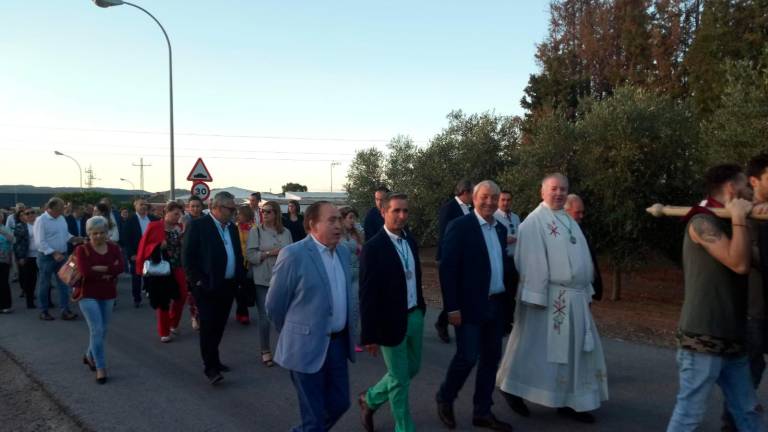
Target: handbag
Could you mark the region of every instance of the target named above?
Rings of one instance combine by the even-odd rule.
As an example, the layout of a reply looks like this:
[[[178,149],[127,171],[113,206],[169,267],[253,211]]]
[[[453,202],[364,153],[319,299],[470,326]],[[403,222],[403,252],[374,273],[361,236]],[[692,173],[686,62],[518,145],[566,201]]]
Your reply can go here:
[[[162,258],[161,260],[155,263],[150,260],[145,260],[143,267],[143,276],[167,276],[171,274],[171,270],[170,263]]]
[[[73,289],[70,295],[70,301],[77,302],[82,298],[84,293],[83,287],[85,279],[79,268],[79,264],[77,260],[74,250],[62,267],[57,271],[57,276],[67,285]],[[85,256],[89,256],[88,248],[85,245],[81,245],[77,248],[84,247]]]

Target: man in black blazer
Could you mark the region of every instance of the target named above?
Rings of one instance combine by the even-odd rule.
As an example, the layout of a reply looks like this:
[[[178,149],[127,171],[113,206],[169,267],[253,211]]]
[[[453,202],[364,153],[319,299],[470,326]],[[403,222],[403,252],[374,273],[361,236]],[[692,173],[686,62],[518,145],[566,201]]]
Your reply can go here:
[[[360,284],[361,342],[369,353],[375,356],[380,350],[387,366],[388,372],[379,382],[359,395],[362,423],[367,432],[373,432],[373,414],[380,406],[389,401],[395,422],[395,431],[413,431],[414,427],[408,404],[409,383],[420,369],[425,308],[422,292],[421,269],[417,245],[414,238],[405,231],[409,211],[407,194],[390,194],[383,199],[382,206],[384,228],[364,244],[360,259]]]
[[[510,306],[515,288],[511,282],[515,273],[513,260],[506,254],[506,229],[494,219],[494,214],[498,207],[500,189],[494,182],[487,180],[478,184],[473,191],[474,211],[453,221],[446,229],[440,266],[440,276],[444,305],[450,323],[456,328],[457,348],[444,380],[436,396],[440,420],[449,428],[456,427],[452,404],[476,363],[477,367],[474,398],[473,425],[503,431],[512,431],[512,426],[496,418],[491,412],[492,396],[495,385],[495,379],[502,351],[502,336],[511,315]]]
[[[364,219],[363,228],[366,240],[374,237],[381,229],[384,224],[384,220],[381,213],[382,203],[383,200],[390,191],[384,186],[379,186],[375,191],[374,196],[375,202],[375,206],[369,210]]]
[[[233,194],[221,191],[212,199],[210,214],[192,221],[186,234],[183,253],[184,265],[198,310],[200,326],[200,346],[204,367],[204,372],[210,383],[215,384],[223,379],[221,372],[228,372],[230,368],[221,363],[218,349],[232,306],[235,295],[245,280],[245,270],[238,230],[232,221],[236,208]]]
[[[65,217],[67,223],[68,231],[72,236],[77,237],[86,238],[87,236],[85,229],[87,218],[83,213],[81,205],[73,203],[71,206],[71,213]],[[74,249],[74,245],[70,243],[68,246],[68,254],[72,253]]]
[[[457,184],[454,191],[454,197],[442,205],[439,211],[438,224],[438,239],[436,259],[438,266],[441,260],[442,246],[441,244],[448,224],[455,219],[470,213],[471,212],[472,194],[474,186],[470,180],[462,179]],[[439,315],[435,327],[441,340],[446,343],[450,343],[450,338],[448,330],[448,323],[447,316],[444,308]]]
[[[148,213],[149,207],[144,199],[138,199],[133,202],[135,213],[126,220],[122,233],[120,233],[120,242],[125,251],[128,260],[130,273],[132,278],[132,294],[135,307],[140,307],[142,300],[141,294],[142,284],[142,277],[136,272],[136,256],[140,240],[149,223],[159,219],[155,216]]]

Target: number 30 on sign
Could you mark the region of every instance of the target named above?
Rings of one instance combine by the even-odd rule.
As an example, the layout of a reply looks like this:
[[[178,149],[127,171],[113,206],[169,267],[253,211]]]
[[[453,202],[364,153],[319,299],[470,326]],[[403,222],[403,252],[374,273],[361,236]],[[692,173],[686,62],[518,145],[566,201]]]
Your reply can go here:
[[[191,195],[198,196],[201,200],[205,201],[209,197],[210,193],[210,187],[206,183],[201,181],[198,181],[192,184]]]

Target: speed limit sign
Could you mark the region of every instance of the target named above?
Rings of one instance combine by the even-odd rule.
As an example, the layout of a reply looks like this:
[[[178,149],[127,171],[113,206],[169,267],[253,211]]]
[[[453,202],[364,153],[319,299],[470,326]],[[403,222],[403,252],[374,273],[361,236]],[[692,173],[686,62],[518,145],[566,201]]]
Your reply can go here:
[[[206,183],[201,181],[198,181],[193,183],[191,191],[191,195],[198,196],[201,200],[205,201],[209,197],[210,193],[210,187]]]

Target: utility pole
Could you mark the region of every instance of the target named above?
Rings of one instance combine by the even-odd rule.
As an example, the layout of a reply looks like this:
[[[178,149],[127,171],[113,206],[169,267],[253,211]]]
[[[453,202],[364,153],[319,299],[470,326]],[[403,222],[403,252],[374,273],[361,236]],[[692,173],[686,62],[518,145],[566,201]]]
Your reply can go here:
[[[88,169],[85,170],[86,176],[87,174],[86,180],[86,184],[89,189],[93,187],[93,181],[95,180],[99,180],[101,179],[95,177],[91,165],[89,165]]]
[[[333,170],[334,166],[340,166],[341,164],[340,162],[332,161],[330,164],[330,192],[333,192]]]
[[[143,158],[140,158],[140,163],[138,164],[132,163],[134,164],[131,165],[140,167],[140,188],[143,194],[144,188],[144,167],[149,167],[153,165],[149,164],[144,164],[143,162]]]

